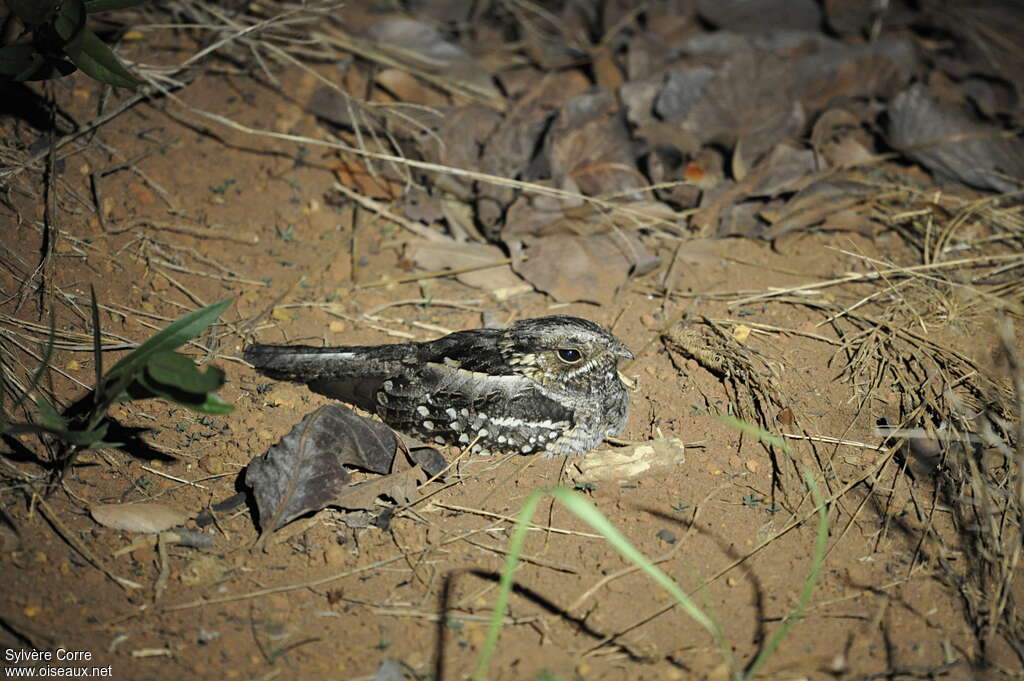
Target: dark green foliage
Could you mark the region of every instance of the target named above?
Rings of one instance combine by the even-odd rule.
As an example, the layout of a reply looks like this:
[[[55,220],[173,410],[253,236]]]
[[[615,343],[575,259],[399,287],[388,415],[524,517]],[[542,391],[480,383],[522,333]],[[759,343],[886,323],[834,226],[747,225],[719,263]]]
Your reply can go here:
[[[52,436],[58,444],[55,472],[59,474],[71,464],[77,451],[114,446],[104,440],[110,424],[106,416],[111,406],[128,401],[159,397],[203,414],[224,414],[233,410],[233,406],[223,401],[215,393],[224,383],[224,371],[211,366],[201,371],[189,357],[174,351],[213,324],[232,301],[228,299],[191,313],[172,323],[125,356],[104,374],[100,341],[99,308],[93,295],[92,311],[96,384],[92,392],[62,414],[36,390],[52,352],[52,341],[48,344],[43,362],[32,378],[29,391],[36,407],[37,421],[32,423],[12,423],[5,411],[0,413],[0,434],[9,435],[31,434]]]
[[[67,75],[79,69],[96,80],[133,90],[139,83],[97,35],[87,27],[87,16],[92,13],[141,5],[145,0],[2,0],[32,37],[0,47],[0,77],[18,81],[51,79]]]

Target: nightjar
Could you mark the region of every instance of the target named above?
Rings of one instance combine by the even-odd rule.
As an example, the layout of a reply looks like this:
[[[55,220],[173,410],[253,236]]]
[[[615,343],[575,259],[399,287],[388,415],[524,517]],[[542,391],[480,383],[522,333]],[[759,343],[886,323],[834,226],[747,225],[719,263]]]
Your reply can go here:
[[[557,315],[520,321],[504,329],[485,328],[456,332],[433,341],[370,346],[329,347],[250,345],[244,351],[244,359],[270,378],[304,383],[315,392],[348,402],[375,414],[394,429],[429,442],[470,448],[475,452],[541,453],[547,456],[585,454],[608,436],[620,433],[626,424],[629,396],[616,368],[620,358],[633,358],[632,352],[608,331],[594,322],[571,316]]]

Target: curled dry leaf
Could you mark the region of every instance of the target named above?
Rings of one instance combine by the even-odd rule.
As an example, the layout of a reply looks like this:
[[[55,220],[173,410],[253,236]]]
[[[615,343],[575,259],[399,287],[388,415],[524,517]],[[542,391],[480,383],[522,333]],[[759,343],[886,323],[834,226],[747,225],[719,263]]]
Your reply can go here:
[[[245,474],[245,482],[253,491],[262,532],[261,541],[279,527],[304,514],[330,505],[361,508],[373,503],[373,498],[348,498],[359,488],[350,485],[351,477],[345,466],[351,466],[383,475],[392,472],[399,444],[392,430],[382,423],[361,417],[343,405],[334,403],[322,407],[308,415],[279,442],[249,464]]]
[[[184,524],[190,516],[181,511],[157,502],[137,502],[139,503],[107,504],[91,507],[90,513],[95,521],[104,526],[124,531],[147,533],[158,533]]]
[[[824,112],[815,123],[811,135],[811,144],[822,166],[827,167],[846,167],[866,162],[874,156],[870,135],[861,126],[862,121],[851,113],[843,109],[831,109]]]

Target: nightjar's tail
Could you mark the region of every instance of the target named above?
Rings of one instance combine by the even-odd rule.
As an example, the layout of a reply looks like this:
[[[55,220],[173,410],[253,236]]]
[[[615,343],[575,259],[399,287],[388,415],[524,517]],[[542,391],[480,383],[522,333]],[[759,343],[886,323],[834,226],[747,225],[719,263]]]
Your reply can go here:
[[[388,349],[397,346],[384,346],[385,351],[381,353],[381,348],[361,347],[340,347],[282,346],[255,344],[245,348],[242,357],[262,374],[273,379],[304,383],[315,392],[353,404],[369,411],[374,411],[376,407],[376,393],[388,376],[391,363],[388,356],[383,362],[373,354],[398,354]]]
[[[261,373],[273,379],[304,383],[327,377],[350,376],[359,372],[358,365],[352,366],[359,358],[358,348],[326,348],[306,346],[280,346],[260,344],[255,344],[244,348],[243,358]]]

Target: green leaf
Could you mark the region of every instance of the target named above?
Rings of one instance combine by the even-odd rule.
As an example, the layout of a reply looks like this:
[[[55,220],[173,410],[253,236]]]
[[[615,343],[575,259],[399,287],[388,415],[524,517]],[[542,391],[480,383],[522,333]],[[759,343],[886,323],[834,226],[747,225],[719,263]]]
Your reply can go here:
[[[40,418],[45,426],[49,429],[57,431],[62,431],[66,430],[66,421],[43,396],[37,395],[34,399]]]
[[[75,431],[67,431],[61,435],[62,439],[82,449],[95,447],[100,443],[106,435],[108,430],[108,424],[105,422],[91,430]]]
[[[105,422],[95,429],[90,431],[77,431],[64,428],[52,428],[45,425],[20,423],[9,423],[4,426],[3,434],[14,435],[28,434],[33,435],[50,435],[60,439],[67,443],[82,448],[99,448],[103,446],[117,446],[111,443],[105,443],[101,440],[107,433],[108,426]]]
[[[229,298],[191,313],[172,323],[143,343],[137,348],[117,362],[107,375],[105,380],[108,384],[117,378],[140,375],[144,367],[155,354],[176,349],[199,334],[216,321],[222,312],[232,303],[233,299]]]
[[[53,29],[59,38],[68,46],[80,39],[82,33],[85,29],[86,13],[84,4],[82,0],[64,0],[60,3],[58,12],[52,22]]]
[[[98,390],[102,384],[103,368],[102,343],[100,327],[99,307],[97,301],[94,287],[90,283],[90,295],[93,343],[94,365],[96,380],[94,385],[94,389]]]
[[[66,54],[79,69],[96,80],[129,89],[135,89],[139,82],[121,63],[113,52],[97,35],[87,28],[82,28],[76,39],[65,46]]]
[[[35,27],[51,21],[56,13],[60,0],[5,0],[6,5],[25,26],[31,30]]]
[[[146,375],[142,375],[128,387],[127,394],[134,400],[153,398],[161,398],[197,412],[214,415],[230,413],[235,408],[212,393],[200,393],[188,392],[174,386],[156,382]]]
[[[104,11],[130,8],[144,4],[146,0],[86,0],[85,5],[86,12],[90,14]]]
[[[56,55],[47,56],[39,52],[32,43],[14,43],[0,48],[0,77],[8,77],[12,80],[20,82],[30,80],[47,80],[67,75],[75,71],[75,66],[70,62]]]
[[[221,399],[220,397],[213,393],[208,393],[204,402],[196,407],[192,407],[194,411],[210,415],[222,415],[230,413],[234,410],[234,406]]]
[[[208,367],[205,372],[201,372],[191,358],[172,351],[164,351],[155,354],[146,365],[147,374],[156,382],[165,385],[172,386],[191,393],[205,393],[215,391],[224,384],[224,372],[216,367]]]
[[[37,66],[42,61],[31,43],[16,43],[0,47],[0,74],[10,76],[16,76]]]

